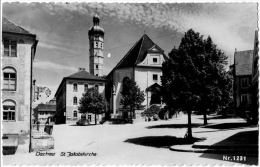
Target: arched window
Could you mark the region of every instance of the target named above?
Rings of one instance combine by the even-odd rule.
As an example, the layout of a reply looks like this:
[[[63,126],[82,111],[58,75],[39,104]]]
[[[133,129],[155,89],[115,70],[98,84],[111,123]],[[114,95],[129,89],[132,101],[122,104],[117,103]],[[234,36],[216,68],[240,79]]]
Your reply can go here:
[[[74,97],[73,100],[73,104],[76,105],[77,105],[77,97]]]
[[[76,92],[77,92],[78,87],[76,82],[75,84],[74,82],[73,87],[73,91]]]
[[[87,92],[88,88],[88,84],[84,84],[84,92]]]
[[[16,74],[16,70],[14,68],[10,67],[7,67],[3,69],[3,77],[4,79],[3,90],[16,90],[17,81],[16,76],[17,78]]]
[[[73,115],[74,118],[77,117],[77,111],[75,111],[74,110]]]
[[[14,101],[10,100],[5,100],[3,103],[3,120],[10,120],[15,121],[15,115],[16,107],[16,103]]]
[[[99,91],[99,87],[96,83],[95,88],[95,90]]]

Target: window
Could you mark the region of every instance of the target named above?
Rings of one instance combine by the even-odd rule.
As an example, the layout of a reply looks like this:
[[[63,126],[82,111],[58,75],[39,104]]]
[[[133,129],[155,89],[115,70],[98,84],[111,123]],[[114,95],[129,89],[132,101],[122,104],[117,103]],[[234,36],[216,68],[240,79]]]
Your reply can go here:
[[[102,48],[102,42],[101,44],[101,50]]]
[[[14,68],[8,67],[6,68],[4,68],[3,71],[3,75],[4,79],[3,88],[5,90],[16,90],[16,72]]]
[[[74,83],[73,86],[73,91],[76,92],[77,92],[77,83]]]
[[[248,87],[248,78],[244,79],[241,79],[241,87]]]
[[[242,94],[241,97],[241,102],[248,102],[248,95],[246,94]]]
[[[76,105],[77,105],[77,97],[74,97],[73,100],[73,104]]]
[[[17,42],[15,41],[8,40],[4,40],[4,56],[9,57],[17,57]]]
[[[153,74],[153,80],[157,80],[156,81],[158,80],[158,75],[157,74]]]
[[[97,85],[95,85],[95,90],[99,91],[99,86]]]
[[[157,58],[153,58],[153,63],[157,63]]]
[[[87,92],[88,88],[88,84],[85,84],[84,87],[84,92]]]
[[[98,42],[96,42],[96,47],[98,47]]]
[[[96,65],[96,69],[98,69],[98,65]]]
[[[3,120],[8,120],[15,121],[15,113],[16,105],[14,101],[10,100],[7,100],[3,102]]]
[[[98,76],[98,74],[95,75]]]
[[[74,111],[73,113],[73,117],[77,117],[77,111]]]

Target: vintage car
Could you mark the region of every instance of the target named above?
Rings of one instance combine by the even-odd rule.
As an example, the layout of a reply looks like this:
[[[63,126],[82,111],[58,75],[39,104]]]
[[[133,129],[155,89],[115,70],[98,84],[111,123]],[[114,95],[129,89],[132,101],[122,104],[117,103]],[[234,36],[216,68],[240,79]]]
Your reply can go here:
[[[76,122],[76,124],[81,126],[88,125],[90,124],[89,120],[84,118],[82,118]]]

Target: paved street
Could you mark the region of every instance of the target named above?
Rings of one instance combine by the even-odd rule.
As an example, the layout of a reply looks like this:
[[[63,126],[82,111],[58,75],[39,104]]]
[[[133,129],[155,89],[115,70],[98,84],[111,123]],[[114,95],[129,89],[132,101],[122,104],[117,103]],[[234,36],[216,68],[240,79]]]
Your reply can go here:
[[[36,153],[25,153],[18,149],[15,155],[4,156],[4,165],[15,164],[37,164],[42,165],[46,164],[50,165],[53,164],[57,165],[60,164],[64,165],[69,164],[122,164],[154,164],[152,165],[161,164],[172,165],[176,164],[180,165],[187,164],[201,165],[210,164],[224,164],[228,165],[237,164],[251,164],[256,162],[256,157],[246,157],[248,162],[242,162],[238,163],[227,161],[223,161],[223,155],[217,154],[190,153],[170,151],[168,147],[176,144],[186,133],[187,119],[186,114],[180,118],[176,118],[166,121],[142,122],[133,124],[119,125],[108,125],[86,126],[64,125],[55,125],[54,128],[53,134],[55,141],[55,149],[47,152],[51,153],[55,153],[55,156],[36,156]],[[202,116],[192,116],[192,123],[194,123],[193,134],[194,137],[205,138],[211,142],[217,142],[222,135],[224,139],[238,132],[250,130],[257,128],[242,127],[220,130],[204,128],[198,128],[199,125],[203,123]],[[78,156],[68,157],[60,156],[61,152],[92,153],[96,153],[96,156]],[[208,121],[215,124],[220,123],[245,122],[241,119],[212,119]]]

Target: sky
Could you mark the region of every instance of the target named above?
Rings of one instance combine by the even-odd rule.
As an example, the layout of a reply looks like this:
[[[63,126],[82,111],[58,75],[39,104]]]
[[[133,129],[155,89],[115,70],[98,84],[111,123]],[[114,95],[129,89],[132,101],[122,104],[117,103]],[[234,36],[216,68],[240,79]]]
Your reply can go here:
[[[89,45],[88,32],[89,28],[93,26],[93,17],[96,12],[100,17],[100,26],[105,30],[104,43],[104,57],[103,74],[107,75],[113,68],[142,36],[145,32],[157,45],[163,49],[166,55],[175,47],[179,46],[182,37],[187,30],[192,29],[205,37],[211,36],[213,41],[229,58],[229,63],[233,64],[233,57],[236,47],[238,51],[253,50],[254,34],[257,29],[257,3],[103,3],[69,2],[65,3],[57,2],[40,3],[36,2],[26,3],[8,3],[6,2],[2,4],[2,15],[11,21],[38,36],[39,41],[33,66],[33,78],[36,79],[36,85],[50,88],[51,92],[51,96],[47,98],[43,93],[41,98],[35,103],[46,102],[53,98],[56,91],[63,78],[78,72],[78,68],[85,68],[89,72]]]

